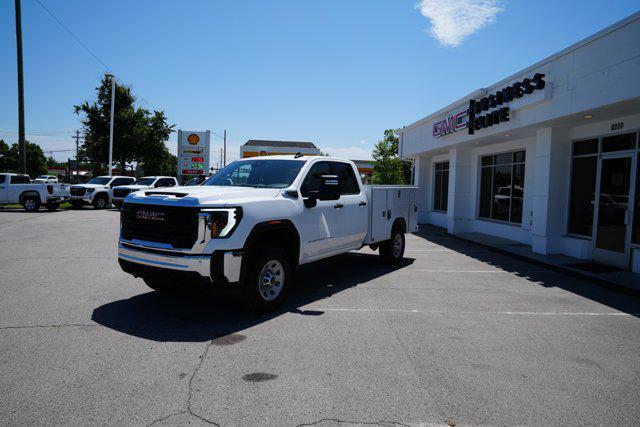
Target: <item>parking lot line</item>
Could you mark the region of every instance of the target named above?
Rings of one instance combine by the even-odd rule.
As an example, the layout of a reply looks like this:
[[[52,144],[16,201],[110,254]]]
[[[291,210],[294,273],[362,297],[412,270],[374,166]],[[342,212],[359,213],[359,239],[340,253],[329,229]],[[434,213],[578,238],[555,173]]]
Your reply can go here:
[[[603,316],[630,317],[639,316],[640,313],[606,312],[531,312],[503,311],[467,311],[427,310],[405,309],[386,309],[364,308],[318,308],[314,307],[314,311],[358,312],[405,313],[428,314],[448,314],[481,315],[485,314],[498,315],[536,316]]]
[[[526,274],[553,273],[553,270],[520,270],[516,271],[496,270],[455,270],[433,269],[415,269],[407,268],[405,269],[414,272],[426,272],[449,273],[478,273],[501,274],[520,274],[524,273]]]

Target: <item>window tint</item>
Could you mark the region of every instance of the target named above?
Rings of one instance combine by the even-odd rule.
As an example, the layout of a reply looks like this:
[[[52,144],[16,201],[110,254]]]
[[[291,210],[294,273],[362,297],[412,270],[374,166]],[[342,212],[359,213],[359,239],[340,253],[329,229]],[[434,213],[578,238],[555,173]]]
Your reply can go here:
[[[607,137],[602,138],[602,151],[607,152],[625,150],[634,149],[636,144],[636,133],[629,133],[627,134],[615,135]]]
[[[5,182],[5,175],[0,175],[0,184]]]
[[[318,191],[320,188],[322,175],[331,175],[331,171],[330,167],[329,162],[319,162],[312,165],[308,172],[301,186],[300,192],[303,197],[307,197],[310,191]]]
[[[597,162],[597,156],[575,157],[572,162],[569,216],[568,232],[574,234],[588,236],[592,236],[592,228],[594,216],[594,203],[596,182]]]
[[[449,170],[449,162],[441,162],[435,164],[434,191],[434,205],[433,210],[437,211],[446,212],[448,207],[448,192]]]
[[[14,176],[11,176],[11,184],[28,184],[30,183],[30,179],[29,176],[23,175],[18,175]]]
[[[333,171],[333,175],[337,175],[339,182],[339,188],[340,194],[357,194],[360,192],[356,178],[352,168],[350,164],[338,162],[331,162],[331,167]]]
[[[165,178],[158,180],[158,184],[157,182],[156,187],[171,187],[175,185],[175,183],[173,179],[169,178]]]
[[[598,138],[580,141],[573,141],[573,156],[581,155],[596,154],[598,151]]]
[[[517,223],[522,223],[523,210],[525,165],[525,151],[498,154],[481,157],[480,198],[479,217]]]
[[[133,178],[116,178],[110,184],[112,187],[120,185],[127,185],[131,184],[136,180]]]
[[[286,188],[292,183],[305,163],[298,160],[243,160],[234,162],[207,179],[203,185],[238,186],[245,186],[259,188]]]

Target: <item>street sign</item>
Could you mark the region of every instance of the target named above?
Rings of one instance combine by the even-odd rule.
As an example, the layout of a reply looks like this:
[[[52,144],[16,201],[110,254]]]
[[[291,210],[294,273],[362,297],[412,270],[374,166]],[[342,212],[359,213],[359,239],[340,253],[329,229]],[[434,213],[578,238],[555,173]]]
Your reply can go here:
[[[205,175],[209,169],[210,149],[210,131],[188,131],[178,130],[178,175]]]

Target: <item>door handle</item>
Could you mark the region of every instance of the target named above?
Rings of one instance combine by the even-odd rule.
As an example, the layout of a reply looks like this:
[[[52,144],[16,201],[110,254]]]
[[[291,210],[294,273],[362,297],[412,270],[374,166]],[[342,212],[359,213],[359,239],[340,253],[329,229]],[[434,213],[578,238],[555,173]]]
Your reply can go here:
[[[359,206],[366,206],[367,204],[366,202],[362,201],[359,203]]]
[[[336,203],[338,204],[334,205],[334,208],[339,209],[344,207],[344,205],[340,203]]]

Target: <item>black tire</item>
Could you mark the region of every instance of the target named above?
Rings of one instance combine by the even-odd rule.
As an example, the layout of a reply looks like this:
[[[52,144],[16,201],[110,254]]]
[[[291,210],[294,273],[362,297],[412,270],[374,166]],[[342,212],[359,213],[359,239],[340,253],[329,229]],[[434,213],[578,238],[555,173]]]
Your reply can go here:
[[[72,207],[72,209],[81,209],[83,207],[83,203],[78,201],[71,201],[70,203]]]
[[[48,211],[55,211],[60,208],[60,203],[47,203],[45,206]]]
[[[176,287],[172,284],[157,279],[143,278],[145,284],[154,290],[161,293],[176,293]]]
[[[34,212],[38,211],[41,205],[40,201],[37,197],[33,196],[27,196],[23,199],[22,203],[23,209],[27,212]]]
[[[273,248],[266,248],[262,247],[255,250],[249,259],[242,295],[243,303],[248,310],[259,314],[266,313],[274,310],[282,304],[289,292],[293,282],[293,272],[289,258],[283,249],[277,247]]]
[[[104,194],[99,194],[94,197],[92,205],[93,204],[94,209],[105,209],[108,205],[109,201],[108,198],[109,197]]]
[[[392,231],[390,239],[381,243],[379,248],[379,252],[382,262],[387,265],[397,265],[403,258],[405,247],[405,236],[401,227],[395,226]]]

